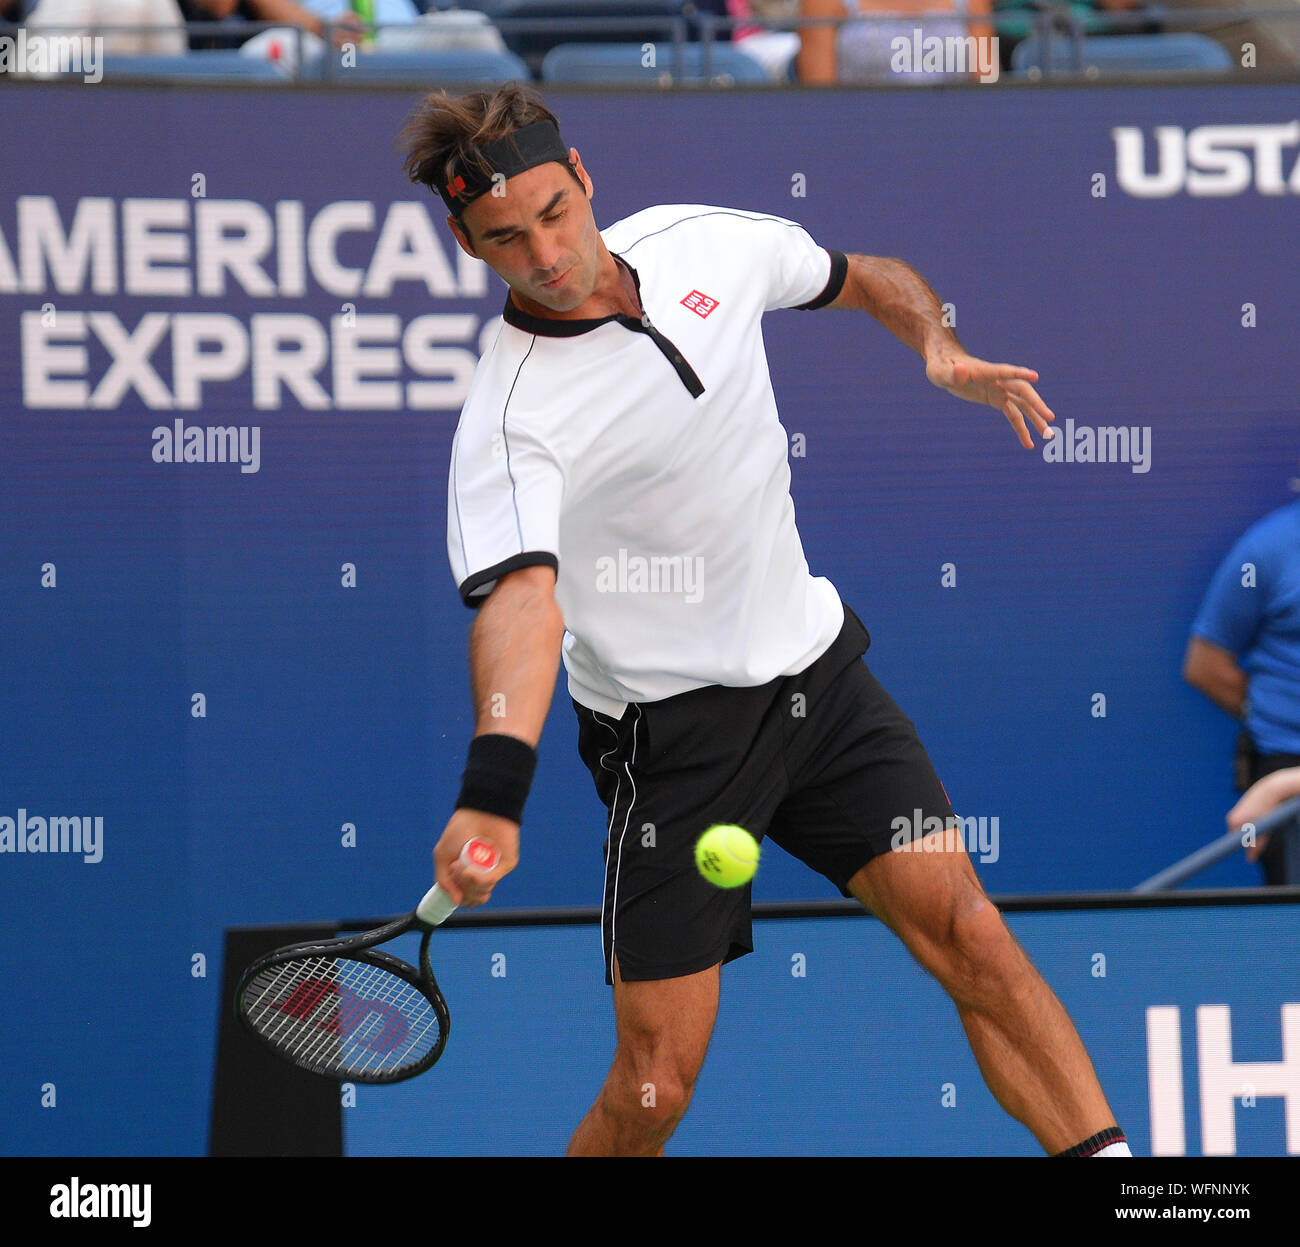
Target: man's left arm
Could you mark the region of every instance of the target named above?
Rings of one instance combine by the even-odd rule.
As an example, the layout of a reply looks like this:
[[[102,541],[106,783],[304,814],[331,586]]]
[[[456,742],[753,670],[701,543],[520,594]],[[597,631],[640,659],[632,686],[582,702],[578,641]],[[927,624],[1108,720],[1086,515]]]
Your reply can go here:
[[[1006,416],[1026,449],[1034,445],[1029,429],[1031,424],[1046,441],[1055,435],[1048,425],[1055,417],[1031,384],[1039,379],[1037,372],[1026,367],[983,361],[965,351],[953,330],[944,324],[943,306],[932,288],[912,267],[898,259],[850,254],[844,283],[838,295],[824,306],[866,311],[925,359],[927,379],[955,396],[996,408]]]

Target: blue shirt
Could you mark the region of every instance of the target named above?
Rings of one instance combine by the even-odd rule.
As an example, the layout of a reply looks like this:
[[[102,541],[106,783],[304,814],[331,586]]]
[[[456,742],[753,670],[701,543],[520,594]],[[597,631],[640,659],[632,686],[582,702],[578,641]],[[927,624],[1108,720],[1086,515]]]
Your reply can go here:
[[[1300,754],[1300,504],[1299,500],[1269,514],[1252,526],[1238,541],[1216,572],[1192,628],[1192,633],[1233,653],[1249,679],[1246,726],[1261,754]],[[1254,566],[1254,585],[1244,584],[1250,569],[1243,564]]]

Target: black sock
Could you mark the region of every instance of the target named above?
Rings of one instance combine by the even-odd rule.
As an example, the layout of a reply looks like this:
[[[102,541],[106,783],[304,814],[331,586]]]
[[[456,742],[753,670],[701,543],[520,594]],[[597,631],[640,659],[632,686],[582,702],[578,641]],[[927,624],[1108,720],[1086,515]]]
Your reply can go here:
[[[1117,1125],[1103,1129],[1078,1144],[1054,1155],[1064,1157],[1090,1157],[1105,1147],[1117,1143],[1126,1143],[1126,1139],[1122,1130]]]

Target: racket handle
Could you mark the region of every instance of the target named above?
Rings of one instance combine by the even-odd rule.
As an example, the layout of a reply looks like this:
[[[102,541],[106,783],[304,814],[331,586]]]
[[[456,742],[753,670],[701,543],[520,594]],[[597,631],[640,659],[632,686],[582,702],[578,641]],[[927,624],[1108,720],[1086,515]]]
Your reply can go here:
[[[440,925],[457,907],[448,893],[435,883],[424,896],[416,908],[415,913],[420,920],[431,925]],[[477,836],[467,842],[463,848],[458,860],[465,864],[486,872],[495,868],[500,859],[500,852],[491,842]]]

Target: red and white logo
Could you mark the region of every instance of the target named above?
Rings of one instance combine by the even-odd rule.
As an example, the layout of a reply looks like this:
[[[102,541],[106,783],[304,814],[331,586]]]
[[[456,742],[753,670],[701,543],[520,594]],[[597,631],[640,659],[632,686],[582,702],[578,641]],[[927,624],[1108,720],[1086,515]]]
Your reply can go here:
[[[482,870],[490,870],[495,868],[499,859],[499,851],[492,845],[484,840],[476,838],[468,842],[464,851],[470,864]]]
[[[702,318],[706,318],[719,304],[716,300],[696,290],[692,290],[681,302],[683,306],[693,311]]]

